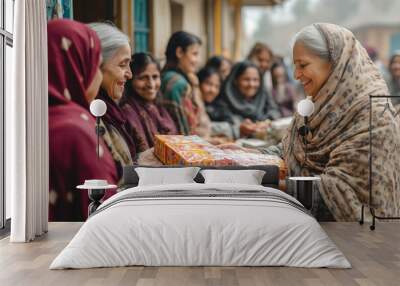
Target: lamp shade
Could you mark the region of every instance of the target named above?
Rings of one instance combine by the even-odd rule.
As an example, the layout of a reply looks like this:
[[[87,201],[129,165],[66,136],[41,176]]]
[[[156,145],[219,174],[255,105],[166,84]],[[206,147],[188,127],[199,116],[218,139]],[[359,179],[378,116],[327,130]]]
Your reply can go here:
[[[107,107],[104,101],[99,99],[95,99],[97,100],[93,100],[90,105],[90,111],[95,117],[99,117],[103,116],[106,112],[107,111]]]
[[[311,97],[307,97],[307,98],[300,101],[297,106],[297,112],[302,116],[306,117],[311,115],[314,111],[314,104],[310,98]]]

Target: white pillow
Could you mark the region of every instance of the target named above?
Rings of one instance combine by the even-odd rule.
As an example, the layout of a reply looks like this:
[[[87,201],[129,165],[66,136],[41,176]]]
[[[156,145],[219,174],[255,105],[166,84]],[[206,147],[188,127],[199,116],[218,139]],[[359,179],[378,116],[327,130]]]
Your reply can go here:
[[[172,168],[153,168],[139,167],[134,169],[138,175],[139,179],[138,186],[159,185],[170,184],[174,184],[195,183],[193,179],[195,178],[200,169],[199,167],[194,167]]]
[[[261,170],[227,170],[208,169],[200,171],[205,180],[205,184],[212,183],[229,183],[242,184],[257,185],[261,185],[264,176],[266,172]]]

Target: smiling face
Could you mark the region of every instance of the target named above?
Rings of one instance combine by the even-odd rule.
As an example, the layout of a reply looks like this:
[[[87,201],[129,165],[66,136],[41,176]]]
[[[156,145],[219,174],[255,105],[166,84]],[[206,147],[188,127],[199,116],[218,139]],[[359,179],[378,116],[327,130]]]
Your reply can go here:
[[[129,45],[124,45],[118,49],[110,59],[109,59],[102,65],[103,79],[101,86],[114,101],[118,102],[121,98],[123,94],[125,82],[133,77],[129,65],[131,57],[131,50]]]
[[[257,93],[258,90],[260,86],[260,77],[259,73],[257,69],[253,67],[249,67],[237,78],[236,83],[237,87],[239,91],[246,99],[250,99],[254,97]]]
[[[160,72],[158,69],[156,64],[151,63],[146,66],[144,71],[139,74],[134,76],[132,82],[132,86],[138,95],[147,101],[155,101],[156,97],[161,85]]]
[[[220,78],[218,74],[214,73],[207,78],[200,84],[200,88],[201,92],[204,102],[208,103],[212,103],[214,100],[218,95],[220,91],[220,84],[221,86]]]
[[[178,59],[178,68],[180,68],[183,72],[187,74],[194,73],[196,72],[199,61],[200,53],[200,45],[198,44],[193,44],[189,46],[188,46],[185,51],[180,47],[178,47],[176,51],[176,55]]]
[[[309,51],[301,42],[297,42],[293,49],[293,57],[295,68],[294,75],[295,79],[300,81],[303,86],[304,90],[306,94],[313,97],[316,96],[329,77],[332,69],[332,64],[328,61],[323,59]]]

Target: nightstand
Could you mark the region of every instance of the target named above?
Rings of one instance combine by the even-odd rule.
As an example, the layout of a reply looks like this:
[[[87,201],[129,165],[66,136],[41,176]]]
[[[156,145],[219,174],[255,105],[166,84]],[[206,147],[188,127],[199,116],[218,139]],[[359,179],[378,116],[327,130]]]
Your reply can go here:
[[[295,184],[294,197],[302,203],[306,209],[311,210],[313,201],[313,185],[316,181],[320,181],[322,179],[319,177],[308,176],[306,177],[289,177],[289,180],[294,181],[295,181]]]
[[[88,207],[88,216],[89,216],[96,211],[96,209],[100,206],[101,202],[100,202],[103,197],[104,197],[106,189],[112,189],[117,187],[116,185],[112,185],[108,184],[106,180],[100,180],[94,179],[96,180],[85,180],[85,184],[77,186],[77,189],[84,189],[88,190],[88,195],[91,202]]]

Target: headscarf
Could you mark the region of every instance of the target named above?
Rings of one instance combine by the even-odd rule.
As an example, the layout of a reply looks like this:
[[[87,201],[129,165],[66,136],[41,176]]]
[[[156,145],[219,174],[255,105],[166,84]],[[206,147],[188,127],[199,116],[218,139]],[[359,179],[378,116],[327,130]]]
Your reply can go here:
[[[315,106],[315,111],[309,118],[311,133],[306,137],[307,145],[307,161],[305,161],[305,146],[302,139],[297,131],[303,124],[303,118],[296,112],[288,134],[283,140],[283,155],[292,175],[318,175],[322,178],[319,191],[331,213],[337,221],[353,221],[359,219],[361,205],[369,201],[369,95],[389,95],[386,84],[378,70],[368,56],[366,51],[349,30],[333,24],[314,24],[327,41],[331,61],[333,65],[331,74],[325,83],[313,99]],[[373,204],[377,204],[376,215],[381,216],[399,216],[399,201],[400,177],[397,173],[400,168],[400,154],[399,145],[395,142],[400,142],[400,125],[399,118],[395,118],[391,112],[383,113],[387,99],[373,99],[372,104],[373,135],[372,140],[373,156],[372,160],[373,168],[372,190],[373,194]],[[391,103],[389,107],[393,109]]]
[[[236,85],[236,81],[238,78],[238,71],[244,67],[242,66],[248,65],[248,68],[253,67],[259,70],[256,66],[247,61],[241,62],[234,65],[231,72],[227,78],[222,89],[221,97],[221,101],[226,104],[231,114],[239,116],[243,119],[249,118],[253,121],[262,121],[268,119],[275,119],[280,117],[279,111],[276,105],[266,91],[263,83],[263,79],[260,73],[260,86],[255,96],[251,100],[247,100],[240,92]]]
[[[133,137],[136,143],[139,152],[142,152],[154,146],[154,135],[159,134],[172,135],[178,132],[174,122],[166,109],[157,103],[157,99],[153,102],[147,101],[137,94],[133,88],[127,88],[127,92],[124,97],[121,105],[126,117],[133,129]],[[131,85],[132,81],[127,83]]]
[[[48,60],[49,70],[48,76],[49,84],[49,105],[68,104],[71,100],[88,110],[89,105],[84,95],[87,89],[95,76],[99,62],[101,49],[100,42],[95,32],[78,22],[67,20],[57,20],[49,22],[48,29],[49,38],[48,45],[48,50],[49,56]]]
[[[187,135],[195,134],[195,130],[199,125],[199,108],[196,103],[194,89],[187,75],[179,69],[168,68],[164,70],[161,75],[161,85],[160,89],[161,93],[161,104],[166,108],[173,119],[177,127],[180,134]]]
[[[87,194],[75,190],[76,186],[82,184],[88,179],[104,179],[113,184],[117,182],[116,167],[111,155],[103,141],[99,140],[99,161],[96,154],[97,140],[95,132],[95,121],[88,110],[89,104],[85,96],[85,92],[92,81],[99,65],[100,55],[100,43],[96,33],[83,24],[69,20],[53,20],[48,23],[48,72],[49,98],[49,158],[50,164],[49,221],[81,221],[86,219],[89,202]],[[111,196],[115,191],[107,191],[106,197]]]

